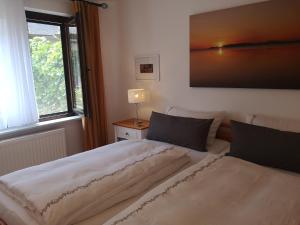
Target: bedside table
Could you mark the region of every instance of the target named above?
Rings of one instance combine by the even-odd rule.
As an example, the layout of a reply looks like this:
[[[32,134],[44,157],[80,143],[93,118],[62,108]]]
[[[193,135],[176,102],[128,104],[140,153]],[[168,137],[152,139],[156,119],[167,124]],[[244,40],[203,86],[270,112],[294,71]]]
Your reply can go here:
[[[145,120],[138,120],[142,122],[138,125],[134,122],[137,120],[133,119],[127,119],[129,120],[125,120],[116,122],[113,123],[114,127],[115,137],[115,141],[127,140],[138,139],[143,139],[146,137],[149,126],[149,121]]]

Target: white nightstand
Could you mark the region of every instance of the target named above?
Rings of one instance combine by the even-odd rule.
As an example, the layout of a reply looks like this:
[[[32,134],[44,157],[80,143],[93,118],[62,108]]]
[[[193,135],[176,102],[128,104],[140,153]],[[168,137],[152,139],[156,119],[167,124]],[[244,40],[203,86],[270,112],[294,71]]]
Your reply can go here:
[[[114,127],[115,137],[115,141],[127,140],[136,139],[143,139],[146,137],[149,126],[149,121],[145,120],[139,120],[141,121],[138,126],[135,122],[135,119],[127,119],[129,120],[125,120],[116,122],[113,123]]]

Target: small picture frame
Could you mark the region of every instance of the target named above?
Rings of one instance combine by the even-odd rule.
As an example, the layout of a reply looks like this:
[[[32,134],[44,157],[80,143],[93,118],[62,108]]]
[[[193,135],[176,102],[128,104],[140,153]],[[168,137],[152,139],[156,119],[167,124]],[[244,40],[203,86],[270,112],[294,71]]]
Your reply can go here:
[[[159,59],[159,54],[152,54],[150,55],[144,55],[136,56],[135,59],[135,70],[136,80],[155,80],[159,81],[160,79]]]

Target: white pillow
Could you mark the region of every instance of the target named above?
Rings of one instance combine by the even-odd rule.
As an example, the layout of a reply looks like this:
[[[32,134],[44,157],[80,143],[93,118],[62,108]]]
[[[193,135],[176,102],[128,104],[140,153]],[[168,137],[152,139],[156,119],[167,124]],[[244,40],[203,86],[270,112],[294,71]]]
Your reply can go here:
[[[186,117],[194,118],[199,119],[214,119],[210,127],[207,140],[207,146],[211,146],[214,143],[216,136],[217,131],[223,120],[224,116],[224,112],[216,111],[212,112],[196,111],[192,111],[188,110],[178,107],[173,106],[169,106],[166,111],[166,114],[175,116]]]
[[[253,115],[247,115],[246,120],[247,123],[250,124],[271,128],[283,131],[297,132],[300,133],[300,120],[296,120],[284,118],[278,118],[270,116],[261,115],[257,115],[251,114]]]

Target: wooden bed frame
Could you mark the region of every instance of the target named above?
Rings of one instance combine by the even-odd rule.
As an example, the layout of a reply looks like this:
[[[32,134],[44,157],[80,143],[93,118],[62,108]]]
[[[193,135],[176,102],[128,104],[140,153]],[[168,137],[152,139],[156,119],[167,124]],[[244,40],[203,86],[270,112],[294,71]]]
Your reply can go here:
[[[229,121],[225,121],[227,122],[222,122],[222,123],[219,128],[217,132],[216,138],[217,137],[219,139],[226,140],[224,141],[232,142],[231,126]]]

